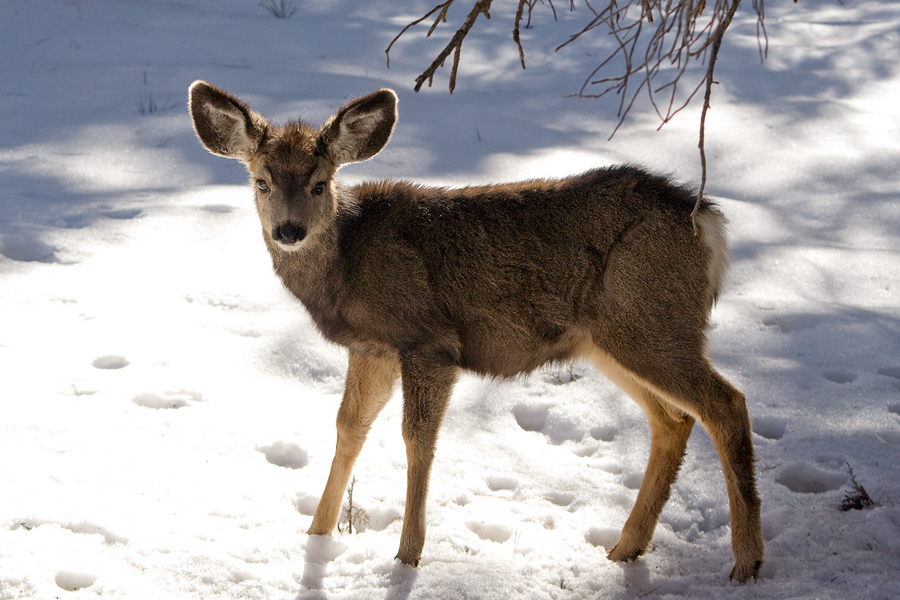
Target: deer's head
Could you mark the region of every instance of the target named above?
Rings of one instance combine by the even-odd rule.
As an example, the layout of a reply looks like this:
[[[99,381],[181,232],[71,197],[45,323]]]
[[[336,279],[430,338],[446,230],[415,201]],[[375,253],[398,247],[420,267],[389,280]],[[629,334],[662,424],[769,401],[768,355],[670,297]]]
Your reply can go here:
[[[285,251],[300,249],[303,242],[324,230],[335,216],[338,201],[334,181],[335,173],[342,164],[364,161],[376,155],[389,141],[397,116],[397,96],[391,89],[382,89],[347,103],[318,129],[299,121],[280,126],[273,126],[239,99],[203,81],[196,81],[189,88],[189,107],[196,133],[203,144],[211,153],[240,160],[249,171],[264,234]]]

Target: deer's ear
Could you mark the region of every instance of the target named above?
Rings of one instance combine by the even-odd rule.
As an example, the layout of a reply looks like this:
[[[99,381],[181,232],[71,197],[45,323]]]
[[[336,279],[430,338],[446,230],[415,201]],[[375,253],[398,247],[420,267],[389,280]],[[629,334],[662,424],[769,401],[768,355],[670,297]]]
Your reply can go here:
[[[389,142],[397,116],[397,94],[392,90],[384,88],[365,96],[349,102],[324,124],[320,132],[320,145],[334,162],[340,164],[364,161],[376,155]]]
[[[268,124],[262,116],[252,110],[242,101],[204,81],[196,81],[189,87],[189,109],[197,136],[205,147],[214,154],[246,161],[258,148],[265,134]]]

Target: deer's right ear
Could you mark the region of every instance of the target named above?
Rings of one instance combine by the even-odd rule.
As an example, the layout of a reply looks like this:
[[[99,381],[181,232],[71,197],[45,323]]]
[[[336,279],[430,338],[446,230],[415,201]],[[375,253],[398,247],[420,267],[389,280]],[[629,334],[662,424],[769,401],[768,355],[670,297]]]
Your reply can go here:
[[[197,80],[189,87],[189,108],[196,133],[201,142],[211,153],[240,160],[247,161],[258,148],[265,134],[268,124],[262,116],[252,110],[242,101],[206,82]]]

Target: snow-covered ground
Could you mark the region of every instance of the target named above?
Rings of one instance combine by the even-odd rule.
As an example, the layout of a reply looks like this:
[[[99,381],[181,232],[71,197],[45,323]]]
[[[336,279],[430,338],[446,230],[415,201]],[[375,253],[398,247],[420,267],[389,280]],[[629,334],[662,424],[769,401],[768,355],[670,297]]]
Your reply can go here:
[[[305,313],[273,277],[240,164],[209,155],[194,138],[185,106],[187,86],[200,77],[240,96],[271,118],[321,121],[349,97],[390,85],[400,93],[400,120],[393,141],[377,159],[342,171],[349,182],[379,175],[455,184],[565,175],[606,163],[637,162],[685,180],[698,179],[697,106],[657,132],[655,116],[638,109],[611,142],[616,103],[568,98],[605,49],[599,37],[552,53],[587,15],[584,5],[554,23],[546,6],[535,6],[534,28],[523,32],[528,70],[519,70],[507,1],[467,39],[456,93],[449,97],[443,71],[432,88],[413,95],[412,83],[449,37],[451,25],[427,40],[415,29],[396,44],[388,71],[382,51],[403,25],[432,7],[425,0],[300,2],[291,19],[276,19],[253,0],[0,2],[0,512],[0,599],[37,598],[695,598],[900,598],[900,92],[900,4],[889,0],[811,0],[767,4],[768,60],[759,62],[754,14],[740,10],[720,58],[707,142],[711,165],[709,188],[731,220],[732,270],[729,287],[713,315],[712,354],[718,368],[746,393],[754,424],[767,559],[760,580],[739,587],[726,578],[733,562],[724,480],[711,442],[699,426],[649,552],[631,565],[605,559],[634,501],[650,445],[641,410],[592,368],[584,364],[506,382],[462,377],[442,428],[428,506],[429,531],[421,568],[414,570],[395,562],[404,505],[405,459],[397,397],[376,423],[355,471],[354,504],[370,518],[360,534],[311,539],[305,535],[333,458],[334,423],[346,360],[341,350],[322,341]],[[864,510],[838,510],[849,486],[848,464],[876,504]]]

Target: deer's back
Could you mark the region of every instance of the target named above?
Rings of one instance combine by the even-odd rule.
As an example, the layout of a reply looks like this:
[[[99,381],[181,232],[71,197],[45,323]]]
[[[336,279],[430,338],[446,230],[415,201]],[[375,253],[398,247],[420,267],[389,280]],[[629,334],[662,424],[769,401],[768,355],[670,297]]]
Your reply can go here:
[[[629,330],[631,335],[652,335],[653,328],[665,325],[666,302],[696,303],[702,331],[708,309],[705,247],[693,236],[690,214],[695,198],[689,191],[630,167],[596,170],[569,179],[456,189],[428,188],[401,182],[366,183],[351,190],[357,206],[340,219],[338,229],[341,293],[332,297],[331,321],[318,323],[327,336],[341,343],[368,342],[390,346],[398,352],[430,353],[437,359],[490,375],[509,376],[533,369],[550,360],[568,359],[586,339],[609,345]]]

